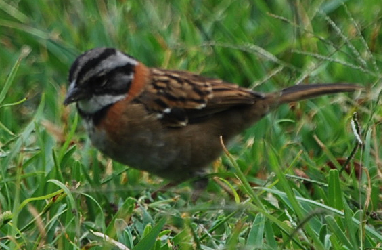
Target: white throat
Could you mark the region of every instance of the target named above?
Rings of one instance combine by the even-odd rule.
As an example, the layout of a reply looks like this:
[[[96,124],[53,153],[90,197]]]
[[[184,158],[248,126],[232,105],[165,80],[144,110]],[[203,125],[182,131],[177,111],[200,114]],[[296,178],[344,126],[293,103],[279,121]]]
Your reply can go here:
[[[92,98],[91,99],[83,100],[78,101],[78,107],[79,109],[87,114],[93,114],[107,106],[117,102],[125,98],[127,94],[123,94],[125,95],[106,95],[92,96]]]

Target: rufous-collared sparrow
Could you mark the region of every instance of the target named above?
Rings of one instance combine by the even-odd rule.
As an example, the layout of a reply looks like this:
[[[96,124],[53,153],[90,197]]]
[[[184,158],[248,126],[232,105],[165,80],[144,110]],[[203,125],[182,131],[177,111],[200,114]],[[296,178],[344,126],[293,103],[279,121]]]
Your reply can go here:
[[[176,183],[198,176],[212,162],[219,157],[223,150],[220,137],[226,142],[262,118],[272,110],[282,104],[332,93],[355,91],[361,87],[349,84],[331,84],[297,85],[271,93],[261,93],[216,79],[210,79],[191,72],[147,67],[132,57],[113,48],[95,48],[80,55],[71,66],[69,76],[69,87],[64,104],[76,103],[77,110],[84,121],[92,143],[96,148],[112,159],[137,169],[149,172]],[[203,180],[198,188],[202,189],[205,184]]]

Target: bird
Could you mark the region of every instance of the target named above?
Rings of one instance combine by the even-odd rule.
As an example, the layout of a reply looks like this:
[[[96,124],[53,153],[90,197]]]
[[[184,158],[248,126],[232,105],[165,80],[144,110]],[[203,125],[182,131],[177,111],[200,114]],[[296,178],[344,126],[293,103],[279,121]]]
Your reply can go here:
[[[222,139],[228,142],[261,119],[271,111],[283,104],[335,93],[357,91],[361,86],[345,83],[296,85],[280,90],[268,93],[257,92],[219,79],[208,78],[192,72],[149,67],[131,56],[115,48],[100,47],[88,50],[77,57],[70,67],[68,80],[69,86],[64,101],[64,106],[74,103],[86,129],[93,146],[109,158],[133,168],[156,175],[175,184],[194,178],[194,186],[196,190],[204,190],[208,182],[205,177],[205,169],[223,153]]]

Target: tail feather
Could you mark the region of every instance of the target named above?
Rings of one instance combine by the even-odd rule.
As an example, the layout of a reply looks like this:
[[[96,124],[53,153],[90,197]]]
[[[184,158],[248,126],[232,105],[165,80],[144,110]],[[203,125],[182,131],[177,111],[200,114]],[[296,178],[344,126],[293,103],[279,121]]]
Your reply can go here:
[[[284,89],[280,91],[269,94],[267,97],[274,101],[277,98],[277,106],[286,103],[298,101],[311,98],[317,97],[323,95],[335,93],[348,92],[352,92],[363,88],[357,85],[347,84],[339,84],[322,84],[300,85],[295,85]]]

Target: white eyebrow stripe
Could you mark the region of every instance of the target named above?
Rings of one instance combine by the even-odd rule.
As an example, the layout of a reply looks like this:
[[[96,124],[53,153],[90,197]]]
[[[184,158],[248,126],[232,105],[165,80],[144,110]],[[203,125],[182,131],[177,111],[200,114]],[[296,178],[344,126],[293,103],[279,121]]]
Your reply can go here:
[[[111,55],[106,58],[99,63],[92,69],[86,72],[86,74],[81,78],[81,82],[85,82],[86,81],[90,78],[95,75],[101,76],[106,74],[112,70],[118,67],[130,64],[133,65],[137,65],[138,63],[139,62],[130,57],[118,51],[117,50],[116,54]]]

